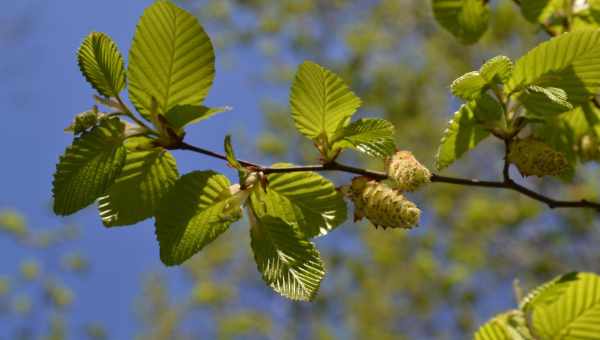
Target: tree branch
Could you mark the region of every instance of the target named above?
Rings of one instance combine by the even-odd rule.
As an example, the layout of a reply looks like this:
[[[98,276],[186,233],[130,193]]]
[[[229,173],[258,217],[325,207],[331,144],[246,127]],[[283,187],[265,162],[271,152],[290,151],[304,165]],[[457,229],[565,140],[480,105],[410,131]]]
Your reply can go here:
[[[503,178],[505,182],[507,182],[511,181],[510,176],[510,163],[508,158],[510,150],[510,141],[505,139],[504,141],[505,149],[504,159],[503,172]]]
[[[571,201],[556,200],[527,188],[513,181],[509,176],[507,171],[509,163],[506,159],[504,167],[504,181],[486,181],[475,179],[469,179],[443,176],[433,173],[430,179],[432,183],[443,183],[457,185],[478,187],[493,188],[515,191],[545,204],[552,209],[559,208],[590,208],[600,211],[600,203],[592,202],[587,200]],[[336,162],[332,162],[324,164],[316,165],[295,166],[279,168],[268,167],[248,161],[238,159],[238,162],[243,166],[253,170],[263,172],[264,174],[301,172],[312,171],[318,172],[333,171],[345,172],[368,177],[377,180],[384,180],[388,178],[387,173],[354,167]],[[186,150],[223,160],[227,160],[226,155],[182,142],[172,149]]]

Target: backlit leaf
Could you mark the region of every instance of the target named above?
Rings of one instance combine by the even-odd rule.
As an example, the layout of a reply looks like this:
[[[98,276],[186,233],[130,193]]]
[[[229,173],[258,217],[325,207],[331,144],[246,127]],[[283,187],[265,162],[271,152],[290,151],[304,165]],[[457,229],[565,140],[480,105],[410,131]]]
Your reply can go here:
[[[318,251],[315,246],[298,232],[296,227],[280,219],[269,216],[258,218],[251,216],[251,245],[258,268],[267,284],[280,294],[293,300],[311,301],[319,289],[320,283],[325,274],[325,270]]]
[[[394,141],[394,134],[395,130],[393,124],[386,120],[380,119],[367,118],[358,120],[350,124],[339,131],[334,138],[333,148],[352,148],[372,156],[380,158],[384,158],[391,155],[397,150]]]
[[[241,218],[241,211],[239,207],[233,210],[229,204],[240,204],[232,201],[234,197],[231,193],[229,180],[224,176],[212,171],[196,171],[183,176],[177,181],[172,189],[163,197],[156,214],[156,234],[159,242],[161,259],[167,266],[181,264],[214,240],[220,235],[227,230],[230,225]]]
[[[175,158],[167,151],[161,148],[156,148],[148,151],[128,151],[125,164],[120,175],[105,195],[99,199],[98,206],[103,222],[106,226],[120,226],[133,224],[153,216],[161,199],[174,184],[178,177],[178,173]]]
[[[124,135],[124,125],[117,119],[107,119],[90,131],[76,138],[73,143],[60,158],[54,177],[53,185],[54,207],[54,212],[59,215],[69,215],[91,204],[109,188],[120,173],[126,159],[126,150],[123,145]]]
[[[349,123],[351,117],[361,104],[360,99],[354,94],[340,77],[323,67],[307,60],[300,66],[293,82],[290,97],[290,104],[293,118],[297,128],[304,135],[313,140],[325,137],[330,141],[336,131]]]
[[[152,106],[152,99],[156,99],[158,112],[163,115],[177,105],[200,105],[207,95],[215,77],[214,54],[213,47],[208,36],[198,21],[196,17],[166,0],[159,0],[146,9],[137,26],[129,56],[128,76],[129,80],[129,97],[138,109],[144,116],[148,117]]]
[[[103,33],[94,32],[87,36],[78,51],[78,62],[82,73],[91,85],[102,95],[106,97],[117,97],[125,86],[126,78],[123,58],[116,45],[109,36]]]

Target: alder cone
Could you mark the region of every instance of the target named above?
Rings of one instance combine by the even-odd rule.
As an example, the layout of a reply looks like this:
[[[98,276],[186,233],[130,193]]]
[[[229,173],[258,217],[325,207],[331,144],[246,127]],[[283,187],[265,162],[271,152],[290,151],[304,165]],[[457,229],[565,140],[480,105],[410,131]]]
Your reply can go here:
[[[530,137],[525,139],[520,139],[513,141],[510,145],[510,151],[508,155],[508,160],[512,163],[516,165],[520,172],[524,177],[531,176],[543,177],[544,176],[558,176],[568,169],[568,162],[564,154],[555,150],[548,145],[534,138]]]
[[[365,217],[376,227],[389,228],[398,228],[409,229],[417,225],[420,217],[420,211],[415,204],[407,199],[398,191],[376,181],[369,180],[363,176],[353,179],[350,190],[350,195],[355,207],[355,220],[359,220]]]
[[[395,188],[403,192],[411,192],[430,182],[431,172],[416,159],[410,151],[398,151],[393,156],[386,160],[386,171],[389,178],[393,180],[395,184]]]

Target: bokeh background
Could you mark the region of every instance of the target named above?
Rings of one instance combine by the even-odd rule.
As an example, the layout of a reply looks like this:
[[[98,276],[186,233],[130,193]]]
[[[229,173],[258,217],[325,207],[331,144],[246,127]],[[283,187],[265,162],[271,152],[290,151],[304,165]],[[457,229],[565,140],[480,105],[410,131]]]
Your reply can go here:
[[[126,56],[140,14],[152,0],[58,1],[4,1],[0,19],[0,136],[2,155],[0,170],[0,339],[297,339],[466,339],[483,321],[514,305],[513,280],[517,277],[524,291],[568,270],[599,271],[599,226],[595,214],[586,210],[554,211],[513,193],[435,184],[412,196],[424,212],[420,227],[413,231],[378,230],[365,223],[348,223],[316,242],[329,269],[318,297],[313,303],[296,303],[279,297],[263,284],[252,260],[246,221],[235,224],[228,233],[179,268],[166,268],[160,263],[152,220],[127,228],[104,229],[94,207],[65,219],[51,214],[51,183],[56,161],[73,136],[62,132],[75,114],[91,108],[93,91],[80,74],[75,57],[79,43],[90,31],[102,31],[112,36]],[[198,15],[217,48],[217,78],[206,103],[210,106],[231,105],[234,109],[193,127],[185,138],[194,144],[220,151],[225,133],[232,133],[238,156],[264,163],[279,161],[315,163],[318,155],[293,128],[287,104],[288,89],[297,65],[308,58],[337,71],[365,101],[359,115],[380,116],[391,120],[397,128],[397,146],[413,151],[427,166],[432,166],[437,144],[447,121],[460,104],[450,96],[448,85],[455,78],[499,54],[516,58],[547,36],[536,27],[523,20],[511,0],[493,1],[492,27],[478,44],[466,48],[434,23],[428,0],[182,0],[177,3]],[[493,179],[500,175],[502,147],[491,140],[445,172],[466,177]],[[552,196],[567,198],[598,197],[597,166],[583,165],[570,185],[554,180],[530,181],[526,184]],[[176,152],[181,174],[196,169],[216,169],[235,179],[235,174],[220,162],[197,155]],[[344,154],[345,162],[381,169],[378,161]],[[331,178],[341,184],[351,177],[337,174]]]

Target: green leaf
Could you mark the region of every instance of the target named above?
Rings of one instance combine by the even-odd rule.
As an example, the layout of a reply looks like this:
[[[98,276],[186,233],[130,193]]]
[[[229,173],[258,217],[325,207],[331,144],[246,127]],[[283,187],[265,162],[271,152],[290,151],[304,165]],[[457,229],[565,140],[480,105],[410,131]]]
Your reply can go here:
[[[232,223],[240,219],[242,215],[240,208],[232,209],[231,204],[238,204],[230,192],[230,182],[226,177],[212,171],[196,171],[183,176],[177,181],[172,189],[163,197],[156,213],[156,233],[160,247],[160,256],[163,263],[169,266],[181,264],[225,232]]]
[[[565,91],[571,104],[583,104],[600,91],[600,41],[600,30],[581,30],[581,31],[566,33],[554,38],[539,45],[530,51],[516,62],[512,76],[506,85],[506,93],[512,93],[520,91],[531,85],[559,88]]]
[[[530,85],[520,93],[519,100],[527,110],[529,114],[536,116],[540,116],[557,115],[572,110],[573,106],[568,102],[567,93],[563,90],[559,88],[549,87],[546,88],[534,85]]]
[[[471,102],[461,106],[450,122],[442,137],[436,157],[436,167],[441,170],[449,166],[468,151],[474,148],[484,139],[488,137],[490,133],[483,125],[479,124],[479,120],[477,119],[476,112],[489,112],[478,110],[476,102]]]
[[[485,324],[479,328],[475,334],[474,339],[477,340],[505,340],[510,339],[503,319],[502,321],[502,315],[499,315]]]
[[[502,119],[504,111],[503,106],[495,98],[488,94],[484,93],[476,100],[469,103],[468,104],[474,112],[476,120],[482,123],[490,123],[498,121]]]
[[[552,304],[565,293],[566,289],[573,283],[578,280],[578,272],[572,272],[558,277],[538,287],[528,294],[519,304],[519,308],[526,313],[530,313],[536,308],[541,308],[546,307]]]
[[[121,54],[117,46],[110,37],[103,33],[94,32],[87,36],[78,51],[78,62],[81,72],[90,84],[102,95],[106,97],[117,97],[124,87],[126,82],[125,65]]]
[[[224,148],[226,153],[226,157],[229,164],[231,166],[236,169],[242,169],[242,165],[238,162],[233,149],[231,142],[231,135],[227,135],[225,138],[224,143]]]
[[[504,83],[509,79],[512,74],[513,68],[513,63],[511,59],[505,56],[500,55],[493,58],[489,60],[481,67],[479,72],[482,78],[488,83]]]
[[[251,215],[251,245],[258,268],[267,284],[283,296],[295,300],[309,301],[313,299],[319,289],[320,283],[325,274],[325,270],[318,251],[314,245],[300,234],[295,227],[281,219],[268,216],[257,218]]]
[[[138,24],[130,51],[128,72],[129,82],[129,97],[142,114],[148,119],[152,105],[152,97],[157,101],[159,114],[164,114],[177,105],[200,105],[207,95],[215,77],[214,52],[210,39],[195,17],[166,0],[159,0],[146,9]]]
[[[600,2],[597,0],[589,0],[580,5],[578,11],[574,11],[571,24],[569,28],[572,31],[584,29],[595,29],[600,28]]]
[[[120,173],[126,159],[126,150],[123,145],[124,135],[124,125],[117,119],[106,119],[98,126],[77,138],[61,157],[56,169],[53,182],[54,212],[59,215],[69,215],[91,204],[109,188]]]
[[[176,105],[167,112],[164,115],[168,123],[175,129],[182,129],[186,126],[195,123],[205,120],[219,113],[230,111],[231,107],[225,107],[211,108],[200,105]]]
[[[394,141],[394,136],[395,130],[393,124],[386,120],[380,119],[367,118],[358,120],[345,127],[339,131],[334,138],[333,149],[340,148],[352,148],[374,157],[383,158],[391,155],[397,150]]]
[[[581,116],[581,111],[577,109],[557,116],[550,116],[541,124],[536,124],[532,125],[533,135],[538,139],[549,145],[554,149],[564,154],[569,162],[572,167],[576,160],[576,155],[574,150],[574,146],[576,142],[575,132],[568,122],[576,116]]]
[[[524,17],[529,21],[533,23],[543,23],[558,10],[563,9],[565,5],[565,1],[572,1],[570,0],[526,0],[520,2],[521,11]]]
[[[527,327],[526,320],[523,314],[520,310],[512,310],[505,313],[498,315],[479,328],[475,334],[474,339],[477,340],[534,340],[531,333]]]
[[[557,116],[545,117],[539,124],[532,125],[534,136],[566,155],[572,167],[574,168],[577,154],[576,151],[579,142],[584,135],[589,134],[600,136],[600,111],[590,102]]]
[[[590,273],[577,273],[577,279],[568,283],[568,287],[551,303],[547,305],[536,304],[531,316],[531,323],[535,334],[541,339],[595,339],[600,333],[600,276]]]
[[[464,44],[471,44],[478,41],[487,29],[489,20],[489,10],[485,0],[432,0],[434,15],[439,24],[451,33]]]
[[[467,73],[455,80],[453,82],[450,87],[452,92],[455,96],[467,101],[475,99],[479,97],[485,88],[487,84],[486,80],[476,70],[471,72]]]
[[[175,158],[168,152],[160,147],[149,151],[128,151],[125,164],[120,175],[104,196],[100,198],[98,204],[100,215],[105,226],[121,226],[133,224],[153,216],[162,198],[174,184],[178,177],[178,173]]]
[[[315,140],[324,137],[331,140],[336,131],[348,124],[351,117],[361,104],[360,100],[349,88],[340,77],[323,67],[307,60],[299,68],[292,85],[290,97],[290,104],[293,118],[296,126],[300,132],[309,138]]]
[[[291,224],[297,225],[301,232],[308,238],[324,235],[345,221],[347,217],[347,209],[345,201],[332,182],[316,173],[312,172],[295,172],[291,173],[275,173],[267,175],[268,185],[266,192],[261,190],[255,190],[252,195],[255,212],[261,217],[267,215],[279,217]],[[283,167],[290,166],[289,164],[275,164],[274,167]]]

